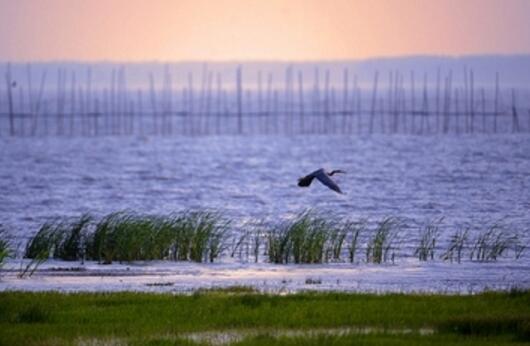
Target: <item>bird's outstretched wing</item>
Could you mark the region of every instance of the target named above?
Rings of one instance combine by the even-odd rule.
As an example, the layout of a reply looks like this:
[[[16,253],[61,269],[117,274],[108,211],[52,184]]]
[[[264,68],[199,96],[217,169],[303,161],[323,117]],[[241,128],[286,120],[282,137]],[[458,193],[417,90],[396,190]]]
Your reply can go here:
[[[321,169],[313,173],[314,177],[318,179],[320,182],[336,192],[341,194],[343,193],[339,187],[326,173],[323,169]]]

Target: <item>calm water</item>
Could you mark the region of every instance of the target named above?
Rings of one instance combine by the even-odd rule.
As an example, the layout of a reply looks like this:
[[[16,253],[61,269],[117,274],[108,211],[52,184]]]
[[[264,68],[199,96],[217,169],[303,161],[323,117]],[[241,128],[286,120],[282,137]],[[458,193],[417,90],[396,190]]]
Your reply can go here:
[[[444,215],[444,227],[451,228],[468,224],[482,224],[500,219],[521,233],[529,244],[530,211],[530,135],[512,135],[456,137],[382,136],[365,137],[313,136],[286,137],[282,136],[177,138],[155,137],[53,138],[0,138],[0,222],[21,240],[36,232],[38,225],[53,216],[74,216],[87,211],[99,215],[124,209],[148,213],[164,213],[191,208],[216,208],[229,217],[241,221],[257,218],[284,218],[308,208],[355,218],[362,217],[373,219],[389,215],[402,217],[412,223],[419,223]],[[347,170],[347,174],[336,179],[346,195],[339,195],[316,182],[308,189],[297,188],[297,178],[319,167]]]

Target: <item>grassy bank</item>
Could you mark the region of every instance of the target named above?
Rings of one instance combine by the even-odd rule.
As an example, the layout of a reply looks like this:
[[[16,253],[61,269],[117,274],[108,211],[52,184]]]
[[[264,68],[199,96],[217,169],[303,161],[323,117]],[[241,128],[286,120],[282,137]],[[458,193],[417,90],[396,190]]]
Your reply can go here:
[[[202,344],[218,340],[207,335],[226,333],[239,336],[228,341],[242,345],[314,345],[331,344],[338,345],[361,344],[458,344],[471,345],[522,344],[530,341],[530,292],[488,293],[470,296],[414,295],[383,295],[328,293],[307,293],[284,296],[259,295],[245,288],[218,291],[202,291],[189,296],[164,294],[124,293],[71,294],[6,292],[0,293],[0,345],[136,344],[163,345]]]

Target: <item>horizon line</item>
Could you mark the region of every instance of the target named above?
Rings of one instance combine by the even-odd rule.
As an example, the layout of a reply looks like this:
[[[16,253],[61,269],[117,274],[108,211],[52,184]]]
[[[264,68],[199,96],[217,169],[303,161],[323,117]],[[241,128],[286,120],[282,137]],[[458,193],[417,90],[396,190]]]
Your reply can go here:
[[[62,64],[66,63],[85,64],[117,64],[121,63],[134,64],[202,64],[206,63],[219,64],[231,64],[274,63],[287,64],[291,63],[295,64],[328,63],[356,63],[377,60],[393,60],[417,58],[435,58],[456,60],[470,58],[517,58],[530,58],[530,51],[523,53],[492,53],[456,54],[417,54],[395,55],[385,55],[362,58],[313,59],[222,59],[218,60],[214,59],[185,59],[181,60],[161,59],[130,60],[114,59],[98,59],[94,60],[74,59],[69,58],[59,59],[27,60],[14,60],[4,59],[0,60],[0,64]]]

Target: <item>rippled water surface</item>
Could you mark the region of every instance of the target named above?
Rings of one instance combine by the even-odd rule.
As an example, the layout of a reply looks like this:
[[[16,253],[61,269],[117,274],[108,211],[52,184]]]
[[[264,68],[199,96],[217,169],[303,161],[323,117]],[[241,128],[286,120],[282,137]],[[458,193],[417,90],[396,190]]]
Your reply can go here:
[[[54,216],[67,216],[90,212],[98,215],[124,209],[148,213],[163,213],[190,208],[216,208],[234,220],[244,221],[250,218],[284,218],[307,208],[353,217],[375,218],[392,215],[422,222],[434,217],[444,216],[444,225],[481,224],[500,219],[523,232],[530,224],[530,137],[525,135],[459,137],[383,136],[359,137],[318,136],[280,137],[213,137],[191,138],[141,137],[67,138],[0,138],[0,221],[21,237],[34,234],[37,225]],[[297,178],[319,167],[346,170],[348,174],[335,178],[346,195],[339,195],[317,183],[306,189],[297,187]]]

